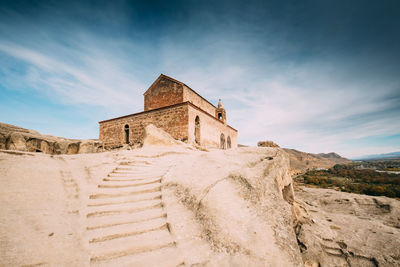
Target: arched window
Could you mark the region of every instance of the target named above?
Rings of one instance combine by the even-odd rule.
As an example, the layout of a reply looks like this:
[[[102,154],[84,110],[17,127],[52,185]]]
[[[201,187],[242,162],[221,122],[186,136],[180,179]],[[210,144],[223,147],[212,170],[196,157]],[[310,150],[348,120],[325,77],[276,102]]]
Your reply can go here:
[[[227,149],[230,149],[231,147],[231,140],[229,135],[227,138]]]
[[[220,147],[221,149],[225,149],[225,137],[223,133],[222,133],[220,137]]]
[[[195,121],[195,130],[194,134],[195,136],[195,142],[198,144],[200,144],[200,121],[199,116],[196,116]]]
[[[125,143],[128,144],[129,144],[129,126],[127,123],[124,128],[125,134]]]
[[[218,113],[218,119],[221,120],[222,120],[222,117],[223,119],[222,113]]]

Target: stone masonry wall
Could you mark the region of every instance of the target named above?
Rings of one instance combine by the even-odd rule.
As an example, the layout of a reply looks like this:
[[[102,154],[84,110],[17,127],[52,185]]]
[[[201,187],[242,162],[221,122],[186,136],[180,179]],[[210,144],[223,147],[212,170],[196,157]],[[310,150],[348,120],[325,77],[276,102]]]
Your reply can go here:
[[[216,148],[220,148],[220,138],[222,132],[225,137],[225,143],[229,135],[231,139],[231,148],[237,148],[237,131],[234,130],[220,121],[215,119],[202,111],[192,106],[189,106],[188,117],[189,121],[188,130],[188,143],[195,143],[195,122],[196,116],[199,116],[200,122],[200,145],[206,147]]]
[[[216,108],[194,92],[194,91],[184,86],[183,89],[183,100],[184,102],[188,101],[210,114],[210,115],[215,116],[216,111],[215,113]]]
[[[169,133],[173,138],[184,141],[188,140],[188,108],[187,103],[185,103],[172,106],[172,107],[157,109],[152,111],[139,113],[124,117],[114,119],[107,121],[100,122],[100,134],[99,139],[103,141],[105,148],[111,148],[121,146],[125,144],[125,132],[124,128],[127,123],[129,126],[129,138],[130,144],[141,144],[144,134],[144,128],[151,123]]]
[[[144,98],[144,111],[148,111],[150,110],[168,106],[184,102],[183,99],[183,85],[179,84],[168,79],[160,79],[150,90],[145,93]]]

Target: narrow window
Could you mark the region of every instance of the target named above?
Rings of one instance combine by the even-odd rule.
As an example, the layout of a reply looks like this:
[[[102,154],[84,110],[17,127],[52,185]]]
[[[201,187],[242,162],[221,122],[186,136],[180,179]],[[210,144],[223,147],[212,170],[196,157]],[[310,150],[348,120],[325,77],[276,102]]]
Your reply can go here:
[[[227,138],[227,149],[230,149],[231,147],[231,140],[229,135]]]
[[[225,137],[223,133],[222,133],[220,137],[220,149],[225,149],[226,148],[225,145]]]
[[[195,134],[194,132],[195,138],[195,142],[198,144],[200,144],[200,121],[199,116],[196,116],[195,121]]]
[[[127,123],[124,128],[125,132],[125,143],[128,144],[129,144],[129,126]]]

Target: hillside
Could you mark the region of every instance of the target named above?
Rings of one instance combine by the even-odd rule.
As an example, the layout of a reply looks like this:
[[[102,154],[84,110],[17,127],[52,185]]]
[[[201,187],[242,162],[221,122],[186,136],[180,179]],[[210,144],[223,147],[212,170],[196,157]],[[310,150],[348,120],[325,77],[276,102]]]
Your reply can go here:
[[[303,152],[293,149],[284,148],[283,150],[288,154],[290,161],[290,166],[292,175],[296,175],[304,172],[309,169],[324,168],[329,168],[337,164],[344,164],[351,163],[352,161],[342,157],[339,155],[333,152],[325,154],[323,153],[315,154]]]

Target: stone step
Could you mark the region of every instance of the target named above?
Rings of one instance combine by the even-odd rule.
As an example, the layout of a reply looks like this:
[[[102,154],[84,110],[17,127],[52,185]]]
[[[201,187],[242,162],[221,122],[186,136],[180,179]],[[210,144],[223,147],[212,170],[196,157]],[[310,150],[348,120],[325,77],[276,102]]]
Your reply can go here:
[[[152,207],[158,204],[162,204],[161,198],[157,199],[146,200],[133,202],[116,203],[112,205],[108,205],[88,206],[86,210],[87,212],[88,217],[94,217],[93,215],[89,216],[91,214],[105,212],[111,213],[111,212],[115,211],[114,214],[116,211],[133,210],[142,210],[147,207]]]
[[[102,228],[106,228],[115,225],[127,224],[129,223],[147,221],[156,218],[162,217],[166,218],[167,217],[164,211],[161,207],[157,207],[158,208],[144,210],[134,213],[126,213],[110,214],[107,216],[96,216],[90,217],[86,219],[86,226],[87,230]]]
[[[157,179],[161,179],[163,177],[159,176],[147,176],[149,177],[144,176],[140,176],[136,177],[132,176],[108,176],[102,180],[103,182],[118,181],[145,181]]]
[[[161,183],[152,183],[148,184],[139,185],[132,187],[127,187],[115,188],[109,187],[96,187],[98,188],[94,191],[97,193],[118,193],[134,191],[141,191],[147,189],[149,189],[162,186],[161,185]]]
[[[148,181],[159,180],[162,178],[160,177],[155,177],[151,176],[151,177],[144,178],[140,178],[122,177],[111,177],[103,178],[102,182],[100,183],[104,184],[107,183],[114,182],[117,184],[126,184],[127,182],[136,183],[136,182],[139,183],[147,182]]]
[[[110,172],[111,173],[128,174],[140,174],[157,173],[162,174],[166,172],[166,170],[162,170],[153,168],[149,168],[145,169],[141,169],[123,170],[115,169]]]
[[[99,192],[94,193],[89,196],[89,200],[90,199],[113,198],[127,196],[139,195],[149,193],[157,192],[161,191],[161,184],[149,184],[151,185],[138,186],[134,188],[117,188],[119,189],[111,188],[101,188],[97,191]]]
[[[141,191],[143,190],[161,186],[161,183],[152,183],[148,184],[136,185],[132,187],[97,187],[96,192],[97,193],[118,193],[134,191]]]
[[[174,244],[174,243],[168,230],[165,228],[159,230],[147,232],[142,234],[130,236],[123,237],[100,242],[90,243],[89,246],[91,253],[91,262],[95,262],[114,258],[118,258],[127,255],[131,255],[153,250],[157,249],[157,248]]]
[[[165,217],[160,217],[149,220],[136,222],[116,225],[112,226],[93,229],[86,232],[86,238],[89,243],[101,242],[105,242],[105,241],[128,236],[132,236],[142,234],[147,232],[159,230],[163,229],[167,227],[167,221]]]
[[[154,168],[154,166],[150,165],[144,165],[140,166],[138,165],[134,165],[136,166],[123,167],[119,166],[115,168],[115,170],[122,171],[129,171],[134,170],[145,169]]]
[[[134,187],[142,185],[157,183],[161,184],[161,179],[159,178],[155,178],[157,179],[150,179],[134,181],[103,181],[100,185],[99,183],[98,188],[119,188]]]
[[[103,267],[120,266],[143,267],[141,266],[160,267],[174,267],[182,265],[184,262],[183,256],[176,247],[172,244],[166,246],[149,248],[149,250],[139,253],[129,254],[129,251],[124,252],[128,255],[107,260],[92,262],[93,266]]]
[[[112,172],[108,174],[107,177],[123,177],[140,178],[149,178],[154,177],[152,178],[161,177],[165,173],[155,172],[151,172],[145,173],[141,172],[135,173],[124,173],[116,172]]]
[[[154,204],[143,207],[126,208],[122,209],[116,209],[118,208],[104,210],[91,212],[87,213],[86,217],[88,218],[97,217],[102,217],[111,215],[122,214],[132,214],[136,213],[150,209],[163,208],[163,204],[159,200],[159,203]]]
[[[151,200],[161,199],[161,192],[159,191],[157,192],[140,194],[129,196],[117,197],[109,199],[105,199],[101,198],[97,199],[89,199],[88,205],[87,206],[88,208],[92,207],[103,206],[111,206],[120,204],[125,203],[131,203],[140,202],[144,201]]]

